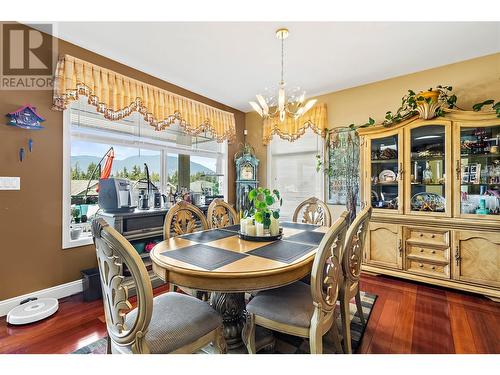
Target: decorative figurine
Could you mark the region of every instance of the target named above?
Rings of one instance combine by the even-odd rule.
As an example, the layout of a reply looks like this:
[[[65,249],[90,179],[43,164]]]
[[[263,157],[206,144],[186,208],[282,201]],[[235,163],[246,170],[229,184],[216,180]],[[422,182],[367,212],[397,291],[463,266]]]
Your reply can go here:
[[[28,141],[28,148],[29,152],[32,152],[33,142],[34,141],[30,138]]]
[[[14,126],[25,129],[30,130],[37,130],[45,128],[40,123],[46,120],[39,115],[37,115],[36,108],[29,105],[25,105],[17,110],[9,113],[6,115],[9,119],[8,125]]]
[[[426,167],[424,171],[423,172],[423,182],[424,184],[428,184],[432,183],[433,177],[429,162],[426,162]]]
[[[19,151],[19,158],[20,162],[23,162],[24,158],[24,152],[25,154],[24,148],[20,148]]]

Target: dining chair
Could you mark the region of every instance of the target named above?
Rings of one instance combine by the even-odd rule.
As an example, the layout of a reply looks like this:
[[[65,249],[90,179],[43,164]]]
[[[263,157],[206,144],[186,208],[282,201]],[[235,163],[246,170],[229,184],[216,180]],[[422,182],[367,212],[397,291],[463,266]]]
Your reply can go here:
[[[328,333],[337,351],[342,352],[336,319],[337,315],[335,309],[338,296],[338,285],[341,275],[341,268],[340,261],[345,239],[347,225],[346,218],[348,212],[344,212],[324,236],[319,246],[312,265],[311,285],[298,281],[283,287],[259,292],[250,301],[246,307],[247,314],[242,337],[249,353],[255,354],[255,326],[257,325],[280,332],[309,339],[310,349],[310,354],[321,354],[323,350],[322,337]]]
[[[169,209],[165,218],[163,231],[165,240],[175,236],[192,233],[198,230],[205,230],[210,229],[206,218],[202,211],[197,207],[185,201],[180,201],[174,205]]]
[[[205,230],[209,229],[208,221],[202,211],[197,207],[185,201],[178,202],[169,209],[165,217],[163,230],[164,234],[164,240],[167,240],[172,237],[195,232],[201,230]],[[184,292],[203,300],[208,301],[209,296],[207,292],[198,291],[185,287],[179,287],[173,284],[170,284],[170,289],[176,291],[178,287]]]
[[[339,295],[344,346],[344,352],[348,354],[352,353],[350,327],[350,301],[354,296],[358,314],[362,324],[366,323],[363,315],[359,285],[361,266],[365,242],[372,211],[372,207],[366,207],[359,213],[349,227],[346,236],[342,257],[342,275],[339,290]]]
[[[297,222],[298,216],[302,211],[302,223],[317,224],[330,227],[332,221],[330,212],[327,205],[321,200],[315,197],[311,197],[300,203],[298,207],[295,209],[292,220],[293,222]]]
[[[207,215],[210,228],[221,228],[233,225],[239,224],[239,217],[236,212],[234,208],[222,199],[216,197],[210,204],[208,208],[208,213]]]
[[[92,221],[92,228],[103,294],[103,300],[108,337],[107,353],[139,353],[194,353],[211,342],[219,353],[226,353],[226,345],[223,333],[222,319],[218,313],[207,304],[191,296],[177,293],[166,293],[153,298],[152,286],[146,269],[140,257],[131,244],[101,217]],[[133,309],[128,299],[128,289],[124,283],[123,268],[125,264],[129,270],[137,291],[137,307]]]

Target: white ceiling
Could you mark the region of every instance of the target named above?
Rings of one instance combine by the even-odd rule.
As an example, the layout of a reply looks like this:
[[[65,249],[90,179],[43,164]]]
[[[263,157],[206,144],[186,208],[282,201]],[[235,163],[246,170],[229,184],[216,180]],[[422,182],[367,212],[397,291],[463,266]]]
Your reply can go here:
[[[247,112],[251,110],[248,101],[265,88],[277,86],[280,76],[280,43],[274,35],[276,29],[285,25],[290,31],[290,36],[285,42],[285,78],[289,88],[299,86],[306,90],[309,96],[335,91],[481,56],[500,52],[500,22],[481,23],[475,22],[404,23],[376,22],[254,22],[228,23],[206,22],[194,23],[152,22],[148,23],[116,22],[76,22],[72,23],[62,22],[57,25],[57,33],[60,38],[240,110]]]

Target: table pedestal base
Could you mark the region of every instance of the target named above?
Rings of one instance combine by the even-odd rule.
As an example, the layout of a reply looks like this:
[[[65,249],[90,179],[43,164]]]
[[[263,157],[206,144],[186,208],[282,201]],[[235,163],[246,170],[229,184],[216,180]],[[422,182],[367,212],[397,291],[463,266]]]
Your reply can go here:
[[[243,346],[241,335],[244,323],[245,299],[245,293],[228,293],[212,292],[210,302],[211,306],[218,312],[220,313],[223,319],[224,329],[224,336],[229,350],[237,349]]]

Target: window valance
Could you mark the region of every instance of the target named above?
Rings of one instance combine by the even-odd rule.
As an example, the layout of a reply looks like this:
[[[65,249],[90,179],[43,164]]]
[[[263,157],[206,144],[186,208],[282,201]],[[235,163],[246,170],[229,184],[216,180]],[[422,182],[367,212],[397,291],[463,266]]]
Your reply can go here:
[[[281,122],[278,118],[269,118],[264,120],[263,125],[263,140],[264,144],[268,144],[271,141],[274,134],[285,140],[292,142],[304,135],[305,131],[309,128],[322,137],[326,137],[327,121],[327,109],[326,104],[317,104],[304,115],[296,119],[287,117],[285,121]]]
[[[234,114],[176,94],[131,78],[65,54],[59,59],[56,70],[54,87],[53,108],[59,110],[65,110],[71,101],[78,100],[80,95],[87,96],[89,104],[93,106],[109,120],[118,120],[128,116],[136,111],[142,114],[146,122],[160,131],[173,124],[178,124],[189,134],[194,135],[207,131],[211,132],[214,138],[219,142],[235,139],[235,121]]]

